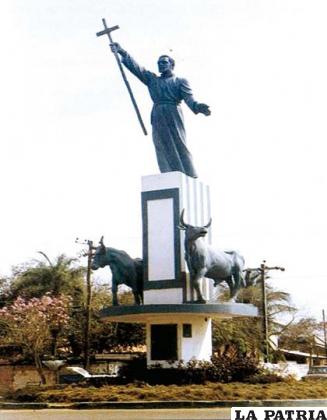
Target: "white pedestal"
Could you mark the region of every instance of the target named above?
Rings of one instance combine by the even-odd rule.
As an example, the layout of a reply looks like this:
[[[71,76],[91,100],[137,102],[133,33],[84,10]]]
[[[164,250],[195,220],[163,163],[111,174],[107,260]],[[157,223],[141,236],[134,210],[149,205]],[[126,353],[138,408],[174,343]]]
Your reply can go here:
[[[105,308],[102,312],[102,317],[112,322],[136,322],[146,324],[147,360],[147,365],[151,366],[159,363],[163,367],[172,367],[182,360],[186,363],[192,360],[196,360],[209,361],[212,353],[211,324],[211,319],[226,319],[234,317],[250,317],[257,316],[258,312],[257,308],[249,304],[228,303],[202,304],[187,303],[183,304],[163,304],[118,306]]]
[[[144,282],[144,304],[181,303],[191,302],[194,298],[194,292],[190,284],[188,271],[184,258],[184,232],[178,228],[181,211],[185,208],[185,222],[199,226],[206,224],[210,218],[210,205],[209,188],[197,179],[191,178],[179,172],[170,172],[157,175],[142,177],[142,202],[143,236]],[[202,283],[202,291],[206,300],[210,300],[212,293],[212,281],[203,278]],[[207,238],[210,242],[210,231]]]

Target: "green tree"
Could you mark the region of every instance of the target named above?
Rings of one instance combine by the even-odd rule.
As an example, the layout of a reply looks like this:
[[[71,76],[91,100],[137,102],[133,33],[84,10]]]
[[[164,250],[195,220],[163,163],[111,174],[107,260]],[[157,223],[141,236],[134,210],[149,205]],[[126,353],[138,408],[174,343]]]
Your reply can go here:
[[[298,320],[291,325],[282,333],[280,337],[279,344],[281,348],[310,352],[315,342],[315,338],[322,335],[323,332],[321,323],[320,323],[314,318],[309,317],[307,318],[302,318]]]
[[[63,254],[59,255],[53,263],[44,252],[40,252],[44,258],[44,262],[36,260],[14,268],[9,290],[8,300],[12,301],[19,297],[27,299],[36,298],[40,298],[48,293],[53,296],[57,296],[61,295],[70,296],[72,300],[71,315],[71,332],[69,336],[70,342],[72,347],[76,346],[77,341],[76,337],[80,334],[82,319],[82,312],[84,304],[84,296],[85,292],[84,279],[85,268],[77,264],[77,259],[68,257]],[[54,324],[52,331],[52,348],[51,352],[54,357],[57,352],[57,340],[58,332]],[[75,353],[78,353],[75,347]]]
[[[70,295],[73,299],[80,303],[84,293],[84,281],[83,277],[86,269],[77,264],[77,259],[68,257],[63,254],[59,255],[53,263],[44,252],[39,252],[44,256],[45,261],[35,260],[29,263],[14,268],[10,289],[10,293],[12,298],[20,296],[28,298],[35,297],[40,297],[48,293],[56,296],[60,294]]]
[[[91,350],[96,353],[101,353],[104,351],[122,351],[131,347],[145,344],[145,328],[143,324],[133,323],[128,323],[106,322],[101,318],[101,310],[104,308],[112,305],[112,296],[111,291],[107,285],[93,284],[92,303],[92,312],[91,335],[90,340],[91,346]],[[132,292],[128,291],[119,293],[119,300],[122,305],[130,304],[134,304],[134,300]]]
[[[214,352],[221,356],[228,355],[244,355],[255,356],[261,347],[262,338],[261,333],[261,324],[257,318],[235,318],[237,319],[217,320],[213,320],[213,346]]]
[[[0,308],[1,308],[7,304],[9,299],[10,283],[10,279],[6,277],[1,277],[0,280]]]
[[[241,289],[236,298],[236,303],[241,303],[252,304],[258,308],[259,317],[255,318],[240,319],[238,318],[225,321],[219,321],[214,323],[213,336],[216,347],[222,346],[227,350],[233,347],[235,351],[250,353],[257,351],[262,352],[263,348],[262,323],[262,288],[260,272],[253,271],[246,274],[246,287]],[[291,325],[294,320],[294,316],[297,310],[292,304],[290,294],[281,290],[274,288],[269,282],[269,280],[266,276],[267,316],[268,314],[269,337],[282,334]],[[218,299],[225,301],[229,300],[229,290],[223,286]],[[286,323],[281,321],[281,317],[290,316],[291,320]]]
[[[72,298],[72,303],[70,309],[70,320],[69,327],[66,331],[72,354],[76,357],[80,356],[84,348],[85,332],[85,268],[78,265],[78,260],[61,255],[53,262],[42,252],[44,260],[22,264],[14,269],[9,288],[9,294],[6,300],[10,303],[18,297],[28,299],[36,297],[40,298],[50,292],[54,297],[59,293]],[[103,322],[100,313],[101,309],[112,304],[112,296],[110,288],[106,285],[97,284],[95,280],[92,285],[91,319],[90,338],[90,348],[91,354],[112,350],[116,350],[144,343],[145,339],[144,326],[137,324],[131,324]],[[59,333],[54,325],[51,332],[52,338],[51,354],[55,356],[57,352],[57,337]],[[133,304],[132,292],[120,292],[120,304]]]

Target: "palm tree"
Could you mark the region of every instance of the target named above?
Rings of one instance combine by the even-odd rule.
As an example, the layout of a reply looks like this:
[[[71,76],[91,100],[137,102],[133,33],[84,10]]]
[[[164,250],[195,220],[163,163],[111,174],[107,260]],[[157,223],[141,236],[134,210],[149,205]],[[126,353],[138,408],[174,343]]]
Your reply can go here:
[[[294,320],[294,316],[297,310],[291,303],[291,299],[290,294],[281,290],[274,288],[267,282],[268,276],[266,276],[266,285],[267,311],[269,330],[269,338],[275,335],[280,335],[291,325]],[[231,323],[227,329],[225,324],[216,323],[216,328],[218,328],[218,337],[225,337],[230,343],[234,343],[251,351],[256,347],[263,351],[262,346],[263,341],[262,336],[261,320],[258,318],[256,319],[247,319],[245,322],[241,320],[232,320],[227,322]],[[236,298],[236,303],[243,303],[252,304],[258,308],[259,316],[262,317],[262,297],[261,276],[259,271],[255,271],[247,272],[245,279],[246,281],[246,287],[240,290]],[[219,295],[219,299],[225,301],[229,300],[229,290],[223,286]],[[280,321],[281,316],[285,318],[285,315],[291,316],[291,320],[285,324]]]
[[[266,287],[267,309],[268,322],[270,327],[270,336],[276,334],[280,335],[284,329],[294,321],[294,316],[298,309],[292,305],[290,293],[274,288],[269,282],[269,276],[266,276]],[[237,298],[237,302],[250,303],[254,305],[258,308],[260,317],[262,314],[262,280],[260,272],[246,273],[246,287],[241,290]],[[291,316],[291,320],[284,324],[281,323],[279,319],[281,316],[285,319],[285,316]]]
[[[75,264],[77,260],[74,258],[70,258],[63,254],[59,255],[53,263],[44,252],[40,251],[40,254],[45,258],[46,262],[37,260],[31,264],[26,265],[21,268],[16,269],[11,285],[11,294],[13,298],[20,296],[27,298],[36,297],[40,297],[47,293],[57,296],[60,294],[67,294],[73,297],[83,294],[84,290],[83,280],[84,268]]]

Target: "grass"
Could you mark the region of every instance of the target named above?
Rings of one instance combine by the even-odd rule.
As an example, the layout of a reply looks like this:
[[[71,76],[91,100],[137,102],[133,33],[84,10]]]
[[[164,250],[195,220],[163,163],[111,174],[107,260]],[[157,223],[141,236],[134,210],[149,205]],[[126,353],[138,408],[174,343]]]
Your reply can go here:
[[[39,387],[20,390],[10,396],[11,400],[22,401],[53,402],[110,401],[147,401],[206,400],[210,401],[229,400],[298,399],[322,399],[327,398],[327,382],[323,380],[307,381],[300,382],[293,380],[283,382],[268,384],[228,383],[226,384],[209,382],[204,385],[187,385],[183,386],[171,385],[167,386],[161,385],[157,385],[153,386],[141,383],[124,385],[118,385],[104,386],[100,388],[90,387],[67,386],[63,387]]]

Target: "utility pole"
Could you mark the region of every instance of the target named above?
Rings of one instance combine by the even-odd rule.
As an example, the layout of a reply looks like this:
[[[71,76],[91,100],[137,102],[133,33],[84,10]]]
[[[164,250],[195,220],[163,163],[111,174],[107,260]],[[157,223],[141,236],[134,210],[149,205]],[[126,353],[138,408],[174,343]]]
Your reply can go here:
[[[87,256],[87,262],[86,285],[86,299],[85,318],[84,341],[84,361],[83,365],[86,370],[89,368],[90,360],[90,334],[91,312],[91,300],[92,296],[91,291],[91,266],[93,254],[93,250],[96,248],[93,245],[93,241],[89,240],[79,241],[79,238],[76,238],[75,242],[80,244],[87,245],[88,247],[87,251],[83,252],[82,256]]]
[[[264,345],[264,362],[268,363],[269,359],[269,332],[268,317],[267,304],[266,281],[266,272],[272,270],[276,270],[285,271],[285,268],[277,266],[271,267],[266,266],[266,260],[263,260],[259,268],[255,268],[245,269],[249,272],[254,271],[260,273],[261,284],[262,296],[262,329]]]

